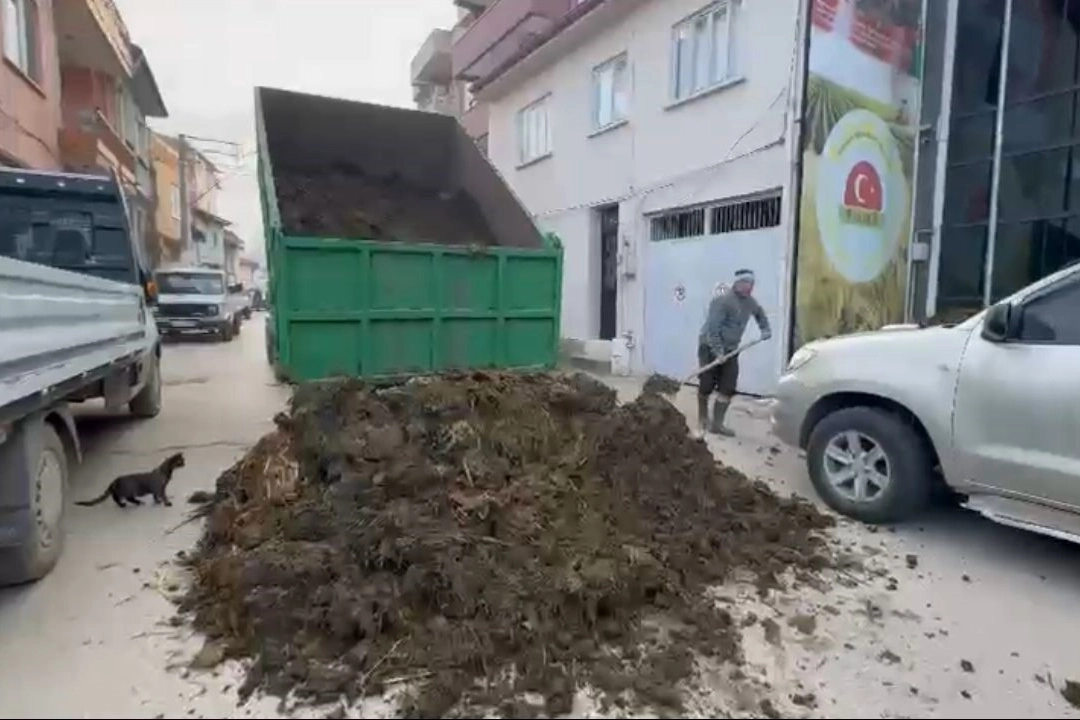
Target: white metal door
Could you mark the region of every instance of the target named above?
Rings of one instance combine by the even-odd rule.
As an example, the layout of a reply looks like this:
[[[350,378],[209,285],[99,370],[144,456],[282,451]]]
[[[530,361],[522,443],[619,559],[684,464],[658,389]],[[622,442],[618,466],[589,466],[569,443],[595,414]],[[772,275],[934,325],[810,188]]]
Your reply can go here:
[[[740,359],[739,392],[757,395],[772,395],[781,370],[781,343],[787,320],[781,316],[784,279],[782,262],[784,235],[782,226],[764,229],[649,242],[645,265],[645,361],[649,370],[678,378],[684,377],[695,369],[698,337],[715,285],[721,281],[730,284],[737,268],[749,268],[755,272],[757,280],[754,294],[766,313],[773,329],[773,338],[747,351]],[[751,318],[744,340],[756,337],[758,330]]]

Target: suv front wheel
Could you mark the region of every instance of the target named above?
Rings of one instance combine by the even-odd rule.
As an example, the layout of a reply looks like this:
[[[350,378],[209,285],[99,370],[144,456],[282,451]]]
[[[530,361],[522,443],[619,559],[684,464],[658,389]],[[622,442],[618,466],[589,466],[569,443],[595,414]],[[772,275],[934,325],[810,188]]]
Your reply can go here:
[[[925,507],[930,498],[933,466],[929,448],[912,424],[895,413],[872,407],[850,407],[833,412],[819,422],[810,435],[807,451],[808,470],[814,487],[828,505],[840,513],[867,523],[883,523],[900,521],[912,516]]]

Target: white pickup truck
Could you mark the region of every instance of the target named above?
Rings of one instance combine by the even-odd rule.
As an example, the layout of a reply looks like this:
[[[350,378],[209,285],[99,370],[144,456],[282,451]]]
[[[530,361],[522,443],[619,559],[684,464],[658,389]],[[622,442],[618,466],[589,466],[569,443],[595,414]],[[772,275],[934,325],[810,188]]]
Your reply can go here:
[[[933,327],[899,326],[811,343],[796,351],[779,383],[773,414],[773,431],[785,442],[806,449],[810,478],[825,502],[841,513],[869,522],[900,521],[922,508],[938,481],[963,497],[966,506],[998,522],[1080,543],[1080,265],[1073,265],[1042,279],[958,325]]]
[[[65,499],[70,469],[81,457],[78,433],[68,404],[101,397],[109,408],[127,407],[138,417],[154,417],[161,410],[160,341],[148,306],[153,300],[153,287],[131,240],[123,197],[114,179],[93,176],[0,170],[0,585],[39,579],[54,566],[62,550]]]

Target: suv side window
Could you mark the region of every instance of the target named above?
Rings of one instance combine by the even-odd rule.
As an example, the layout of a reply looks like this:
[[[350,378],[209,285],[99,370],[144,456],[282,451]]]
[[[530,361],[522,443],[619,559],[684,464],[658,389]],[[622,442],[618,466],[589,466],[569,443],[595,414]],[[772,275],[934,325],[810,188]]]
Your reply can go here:
[[[1066,284],[1055,289],[1024,304],[1019,338],[1021,342],[1060,345],[1080,345],[1080,279],[1072,279]]]

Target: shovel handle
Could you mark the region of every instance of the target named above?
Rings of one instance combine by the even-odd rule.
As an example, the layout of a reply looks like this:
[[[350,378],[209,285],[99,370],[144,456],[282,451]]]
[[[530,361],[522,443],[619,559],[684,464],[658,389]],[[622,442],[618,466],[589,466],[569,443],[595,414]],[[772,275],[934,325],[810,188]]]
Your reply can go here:
[[[699,368],[692,373],[684,380],[682,384],[688,384],[703,373],[723,363],[744,351],[764,341],[764,338],[760,337],[752,341],[745,343],[729,353],[722,356]]]

